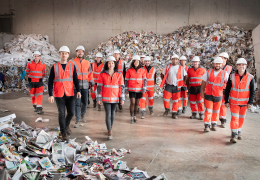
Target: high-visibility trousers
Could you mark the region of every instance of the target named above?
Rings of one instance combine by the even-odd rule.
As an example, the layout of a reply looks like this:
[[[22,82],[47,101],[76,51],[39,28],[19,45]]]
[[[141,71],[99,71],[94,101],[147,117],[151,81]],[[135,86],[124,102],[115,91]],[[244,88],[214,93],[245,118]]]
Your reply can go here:
[[[31,99],[33,105],[36,105],[36,107],[42,107],[43,91],[43,86],[39,86],[41,87],[32,87],[30,91]]]
[[[207,100],[205,97],[204,101],[205,107],[205,111],[204,124],[217,124],[217,123],[219,119],[219,112],[222,101],[221,100],[216,102],[216,101]]]
[[[225,97],[223,93],[222,103],[221,104],[219,116],[220,119],[226,119],[227,108],[225,106]]]
[[[188,90],[184,90],[186,91],[181,91],[180,93],[179,108],[177,109],[181,110],[183,105],[183,107],[187,107],[188,99]]]
[[[198,94],[190,94],[190,98],[189,96],[190,101],[190,105],[192,113],[196,113],[198,112],[200,114],[204,114],[204,100],[201,96],[200,93]],[[197,108],[198,105],[198,110]]]
[[[94,92],[91,91],[91,97],[93,100],[96,99],[97,89],[97,84],[95,84],[94,87]]]
[[[240,132],[241,134],[241,130],[243,125],[247,110],[247,106],[242,106],[242,107],[238,105],[234,105],[230,104],[231,118],[230,127],[233,133],[234,132],[238,133]]]
[[[147,94],[148,96],[148,107],[153,107],[154,101],[154,96],[153,98],[154,94],[154,91],[153,90],[147,91],[145,92],[147,93],[143,93],[143,95],[141,99],[140,100],[140,105],[139,103],[141,112],[142,110],[144,111],[146,110],[147,100]]]
[[[172,103],[173,101],[172,107],[172,111],[173,113],[177,113],[177,112],[179,108],[180,91],[176,86],[170,85],[167,84],[165,89],[163,93],[164,101],[164,106],[166,109],[170,109],[170,100],[172,97]]]

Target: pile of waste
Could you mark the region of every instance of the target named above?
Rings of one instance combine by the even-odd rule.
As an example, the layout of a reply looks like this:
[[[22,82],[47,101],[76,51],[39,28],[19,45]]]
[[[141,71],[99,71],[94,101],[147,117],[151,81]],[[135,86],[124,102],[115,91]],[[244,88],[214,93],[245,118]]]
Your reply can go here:
[[[13,123],[13,119],[16,117],[14,113],[0,119],[0,179],[5,180],[10,179],[17,180],[22,178],[30,180],[51,179],[58,179],[62,178],[63,180],[76,179],[81,180],[85,179],[90,180],[121,179],[129,179],[167,180],[164,174],[157,177],[155,176],[149,177],[146,171],[139,170],[136,168],[129,168],[126,161],[122,161],[122,159],[126,154],[130,154],[131,151],[123,148],[119,149],[108,149],[105,143],[100,144],[96,141],[91,140],[87,135],[84,143],[76,143],[75,139],[71,139],[67,142],[63,142],[57,138],[58,134],[58,131],[54,131],[47,128],[42,129],[38,128],[33,128],[27,125],[23,122],[19,125]]]

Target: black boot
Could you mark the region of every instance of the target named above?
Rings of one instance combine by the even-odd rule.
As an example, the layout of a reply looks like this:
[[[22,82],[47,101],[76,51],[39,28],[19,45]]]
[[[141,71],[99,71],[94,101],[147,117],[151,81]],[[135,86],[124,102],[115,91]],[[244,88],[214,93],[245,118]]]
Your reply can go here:
[[[97,108],[96,107],[97,102],[95,98],[93,101],[93,108]]]
[[[205,124],[205,127],[204,132],[209,132],[210,130],[210,125],[209,124]]]
[[[98,104],[98,111],[101,111],[101,105]]]
[[[221,123],[221,127],[224,128],[225,128],[226,120],[227,119],[220,119]]]
[[[123,108],[122,105],[118,104],[119,111],[120,110],[124,109]]]
[[[165,111],[163,115],[163,116],[167,116],[170,110],[171,109],[166,109],[165,107]]]
[[[182,112],[184,115],[186,112],[187,107],[183,107]]]
[[[34,109],[34,112],[38,112],[37,107],[36,109],[36,105],[33,105]]]
[[[41,110],[44,108],[41,107],[37,107],[37,111],[38,109],[37,114],[43,114],[45,113]]]
[[[177,115],[181,115],[182,111],[183,110],[178,110],[177,113]]]
[[[196,117],[197,113],[192,113],[192,116],[190,116],[190,119],[196,119]]]
[[[237,132],[232,132],[232,136],[230,140],[230,142],[235,143],[237,142],[238,136]]]
[[[178,119],[177,113],[172,113],[172,119]]]
[[[153,108],[154,107],[148,107],[150,112],[150,115],[154,115]]]

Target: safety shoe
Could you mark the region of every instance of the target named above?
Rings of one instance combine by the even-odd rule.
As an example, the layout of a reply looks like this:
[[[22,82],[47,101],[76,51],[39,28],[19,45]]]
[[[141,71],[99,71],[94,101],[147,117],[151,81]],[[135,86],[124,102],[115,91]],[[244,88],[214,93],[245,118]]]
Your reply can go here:
[[[37,107],[37,114],[43,114],[45,113],[41,110],[44,108],[40,107]]]
[[[241,131],[238,131],[238,140],[242,140],[242,138]]]
[[[215,124],[212,124],[212,126],[211,130],[213,131],[217,131],[217,127],[216,129],[217,125],[218,124],[213,123]]]
[[[86,120],[85,115],[81,115],[81,122],[86,123]]]
[[[184,115],[186,112],[187,107],[183,107],[182,112]]]
[[[236,132],[232,132],[232,136],[230,140],[230,142],[235,143],[237,142],[238,134]]]
[[[131,116],[130,124],[133,124],[134,122],[134,116]]]
[[[112,140],[113,139],[112,134],[112,130],[108,130],[108,140]]]
[[[197,117],[196,118],[197,113],[192,113],[192,116],[190,116],[190,119],[196,119]]]
[[[227,119],[220,119],[221,123],[221,127],[224,128],[225,128],[226,124],[225,126],[226,120]]]
[[[37,110],[36,105],[33,105],[34,109],[34,112],[38,112],[38,108]]]
[[[132,116],[134,117],[133,121],[135,122],[133,123],[137,123],[137,121],[136,116]]]
[[[145,117],[145,111],[143,109],[141,112],[141,119],[144,119]]]
[[[204,114],[199,114],[199,120],[204,120]]]
[[[80,126],[80,122],[78,121],[77,120],[74,126],[74,128],[78,128]]]
[[[118,106],[119,110],[122,110],[123,109],[122,105],[119,104]]]
[[[70,136],[72,132],[69,126],[67,126],[66,131],[68,136]]]
[[[182,114],[182,110],[178,110],[177,113],[177,115],[181,115]]]
[[[150,115],[154,115],[153,108],[154,107],[148,107],[149,111],[150,111]]]
[[[176,113],[172,113],[172,119],[178,119],[178,117]]]
[[[97,102],[95,98],[93,101],[93,108],[96,108]]]
[[[169,112],[169,109],[165,109],[165,111],[163,115],[163,116],[167,116]]]
[[[209,132],[210,130],[210,125],[206,124],[205,123],[205,127],[204,132]]]
[[[101,105],[98,104],[97,107],[98,107],[98,111],[101,111]]]
[[[61,133],[60,131],[58,138],[62,140],[63,141],[68,141],[67,133]]]

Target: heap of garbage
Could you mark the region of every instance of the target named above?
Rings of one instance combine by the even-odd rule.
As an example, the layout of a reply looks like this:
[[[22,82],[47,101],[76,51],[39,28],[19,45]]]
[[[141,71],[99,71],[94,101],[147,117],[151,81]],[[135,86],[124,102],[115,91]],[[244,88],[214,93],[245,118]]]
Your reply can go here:
[[[136,168],[129,168],[126,161],[122,161],[125,155],[131,153],[131,151],[123,148],[119,149],[116,148],[108,149],[105,143],[100,144],[96,141],[91,140],[88,136],[85,136],[86,140],[84,143],[79,143],[72,139],[67,142],[63,142],[57,138],[58,134],[58,131],[54,131],[47,128],[42,129],[38,128],[33,128],[27,125],[23,122],[19,125],[13,123],[13,119],[17,116],[14,114],[0,118],[0,179],[2,180],[13,179],[13,180],[22,178],[31,180],[44,179],[58,179],[62,178],[63,180],[76,179],[100,180],[111,179],[143,179],[158,180],[162,179],[167,180],[164,174],[157,177],[155,176],[150,177],[146,171],[139,170]]]

